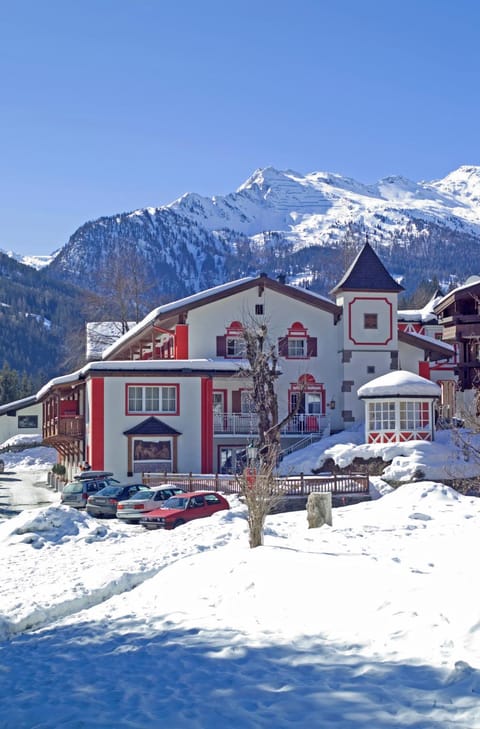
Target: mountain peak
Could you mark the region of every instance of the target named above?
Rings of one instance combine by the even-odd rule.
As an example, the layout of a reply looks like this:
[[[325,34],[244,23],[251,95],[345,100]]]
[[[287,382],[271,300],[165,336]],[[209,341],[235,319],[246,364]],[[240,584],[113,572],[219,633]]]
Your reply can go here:
[[[476,165],[462,165],[448,174],[442,179],[431,182],[432,186],[443,192],[454,195],[471,203],[480,203],[480,166]]]
[[[268,166],[264,168],[257,168],[249,178],[237,189],[237,193],[250,189],[256,185],[263,190],[264,190],[283,182],[287,179],[290,180],[301,180],[305,176],[292,170],[280,171],[272,166]]]

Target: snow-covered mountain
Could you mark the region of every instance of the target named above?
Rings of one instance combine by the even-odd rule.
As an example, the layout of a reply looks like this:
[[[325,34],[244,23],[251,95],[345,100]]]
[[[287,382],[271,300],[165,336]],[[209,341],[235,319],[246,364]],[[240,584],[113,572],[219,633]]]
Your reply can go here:
[[[190,192],[166,206],[138,210],[89,222],[77,230],[48,266],[53,274],[79,282],[88,280],[94,266],[114,253],[121,243],[135,246],[161,280],[163,292],[168,295],[188,293],[260,267],[272,274],[282,269],[293,275],[306,268],[327,288],[335,279],[330,249],[363,242],[367,233],[372,244],[379,246],[383,257],[407,283],[417,281],[419,273],[412,277],[408,270],[418,256],[428,262],[427,269],[421,262],[419,269],[427,276],[457,273],[459,279],[474,270],[465,271],[459,259],[462,247],[469,249],[468,266],[472,260],[472,249],[480,249],[480,167],[462,166],[442,179],[428,182],[414,182],[400,176],[388,177],[369,185],[333,173],[315,172],[305,175],[290,170],[280,171],[271,167],[257,170],[237,190],[224,196],[205,197]]]
[[[273,168],[259,169],[235,192],[223,197],[204,198],[194,194],[187,194],[168,206],[210,231],[227,228],[241,232],[248,236],[257,236],[266,231],[282,231],[298,248],[316,244],[329,245],[341,237],[342,232],[349,224],[361,222],[383,243],[390,230],[406,225],[413,218],[457,229],[465,229],[475,235],[480,234],[480,167],[463,166],[441,180],[430,182],[413,182],[401,176],[385,178],[372,185],[365,185],[352,179],[331,173],[317,172],[305,175],[290,170],[281,172]]]

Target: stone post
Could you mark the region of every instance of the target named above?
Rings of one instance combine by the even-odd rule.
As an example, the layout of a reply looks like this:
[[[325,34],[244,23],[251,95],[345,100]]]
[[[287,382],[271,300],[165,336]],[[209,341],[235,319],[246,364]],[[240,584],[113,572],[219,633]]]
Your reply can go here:
[[[309,528],[317,528],[322,526],[325,524],[332,525],[332,495],[330,492],[326,493],[317,493],[313,492],[309,494],[307,501],[307,519]]]

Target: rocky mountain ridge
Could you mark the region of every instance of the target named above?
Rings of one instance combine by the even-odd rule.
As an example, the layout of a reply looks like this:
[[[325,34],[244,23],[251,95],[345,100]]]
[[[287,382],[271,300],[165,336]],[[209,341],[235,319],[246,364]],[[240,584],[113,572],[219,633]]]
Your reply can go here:
[[[129,246],[142,256],[156,283],[156,294],[168,297],[182,296],[239,276],[265,270],[273,276],[279,272],[296,277],[303,272],[314,288],[326,294],[341,272],[342,251],[346,248],[358,248],[367,236],[391,271],[400,278],[408,290],[414,290],[420,277],[446,279],[454,285],[471,272],[472,253],[480,252],[480,167],[462,166],[442,179],[429,182],[413,182],[401,176],[385,178],[370,186],[333,173],[316,172],[305,175],[290,170],[280,171],[270,167],[258,170],[234,192],[224,196],[204,197],[195,193],[188,193],[166,206],[137,210],[88,222],[79,228],[46,268],[53,277],[87,287],[96,267],[105,263],[120,246]]]

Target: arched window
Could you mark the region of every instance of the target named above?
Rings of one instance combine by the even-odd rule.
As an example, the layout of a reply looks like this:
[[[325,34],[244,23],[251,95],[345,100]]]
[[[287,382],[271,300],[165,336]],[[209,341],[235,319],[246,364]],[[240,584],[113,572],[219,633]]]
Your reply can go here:
[[[226,328],[226,334],[217,337],[217,356],[222,356],[228,358],[241,358],[245,357],[246,351],[246,347],[245,340],[243,336],[244,329],[242,324],[238,321],[232,321],[230,325]]]
[[[309,336],[307,328],[300,322],[296,320],[287,331],[287,335],[278,339],[278,350],[279,356],[288,359],[306,359],[317,356],[317,338]]]

